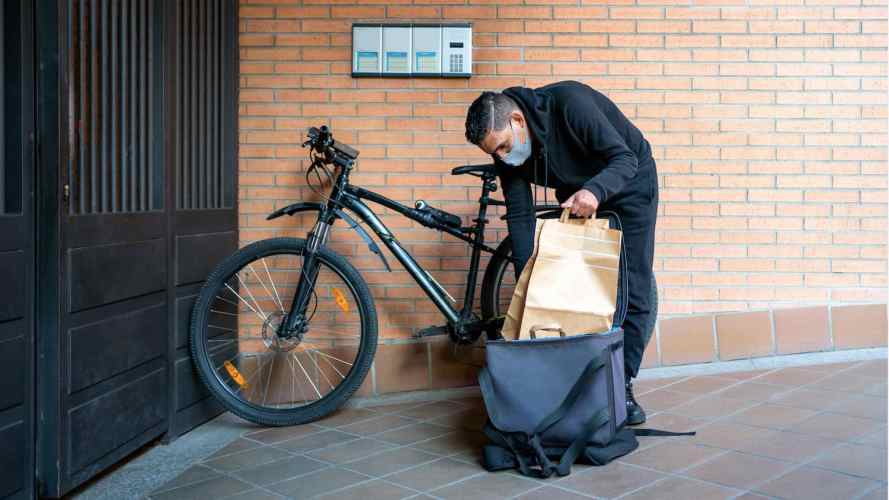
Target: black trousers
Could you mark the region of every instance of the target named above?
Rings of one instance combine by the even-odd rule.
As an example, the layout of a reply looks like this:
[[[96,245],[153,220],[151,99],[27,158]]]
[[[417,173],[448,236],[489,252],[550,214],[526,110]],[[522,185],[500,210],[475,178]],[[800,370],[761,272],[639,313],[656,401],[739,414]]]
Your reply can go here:
[[[640,166],[637,176],[621,191],[598,206],[598,215],[608,211],[616,213],[621,220],[627,270],[628,296],[626,317],[622,325],[625,337],[624,346],[625,371],[628,379],[637,375],[642,361],[643,354],[654,328],[653,307],[651,303],[651,289],[653,277],[653,261],[658,200],[658,184],[656,166],[653,159]]]

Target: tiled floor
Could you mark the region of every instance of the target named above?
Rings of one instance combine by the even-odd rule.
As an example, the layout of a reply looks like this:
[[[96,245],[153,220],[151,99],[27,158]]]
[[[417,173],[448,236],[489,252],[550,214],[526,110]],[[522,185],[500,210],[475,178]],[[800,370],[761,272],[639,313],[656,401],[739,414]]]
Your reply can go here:
[[[151,499],[266,499],[323,497],[336,499],[463,498],[577,499],[581,498],[674,499],[760,498],[817,499],[887,499],[887,360],[878,360],[637,382],[637,394],[650,416],[648,426],[672,430],[698,430],[697,437],[640,438],[640,449],[602,468],[577,464],[570,476],[545,480],[531,480],[510,472],[488,473],[479,464],[479,451],[486,438],[479,432],[485,418],[484,407],[478,398],[344,410],[316,423],[297,427],[252,430],[152,493]]]

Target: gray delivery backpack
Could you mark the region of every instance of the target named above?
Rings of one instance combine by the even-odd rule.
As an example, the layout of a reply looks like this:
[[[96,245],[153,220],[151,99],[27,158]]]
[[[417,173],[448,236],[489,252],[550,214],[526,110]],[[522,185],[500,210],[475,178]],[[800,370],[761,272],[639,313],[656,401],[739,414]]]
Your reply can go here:
[[[660,436],[694,435],[649,429],[625,428],[626,412],[624,361],[624,332],[620,326],[626,314],[626,273],[622,262],[619,273],[617,309],[613,326],[609,331],[567,336],[536,338],[521,340],[489,340],[486,345],[486,366],[479,372],[479,383],[488,415],[484,431],[491,443],[483,446],[482,463],[487,471],[517,469],[522,475],[545,478],[555,473],[560,476],[568,475],[573,464],[577,461],[593,465],[603,465],[638,448],[637,435]],[[620,221],[611,218],[612,227]],[[621,260],[625,261],[622,248]]]

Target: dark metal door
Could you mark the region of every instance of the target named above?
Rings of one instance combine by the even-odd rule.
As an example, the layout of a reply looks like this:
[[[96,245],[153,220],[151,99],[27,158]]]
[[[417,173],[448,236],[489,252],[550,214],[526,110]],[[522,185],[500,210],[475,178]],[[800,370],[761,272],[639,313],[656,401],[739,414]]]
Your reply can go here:
[[[182,0],[175,3],[175,25],[165,38],[169,44],[167,55],[171,62],[168,83],[171,97],[169,127],[172,152],[174,199],[171,203],[171,302],[174,308],[173,339],[168,356],[174,360],[171,389],[170,440],[221,412],[221,407],[211,399],[194,372],[188,348],[188,333],[191,310],[204,280],[215,265],[237,249],[237,134],[237,4],[234,0],[214,1]]]
[[[33,130],[35,116],[33,61],[33,17],[30,0],[0,1],[0,118],[0,236],[0,326],[0,469],[0,498],[30,498],[34,493],[34,327],[33,323],[34,259],[33,190]]]
[[[41,228],[38,246],[38,288],[40,376],[38,403],[42,420],[38,429],[38,475],[43,495],[59,497],[150,441],[166,435],[169,440],[222,411],[208,398],[193,373],[187,347],[188,321],[193,301],[210,269],[237,247],[236,173],[237,135],[237,8],[235,0],[69,0],[65,2],[39,1],[37,18],[40,79],[39,102],[41,129],[39,200]]]
[[[164,142],[164,107],[162,43],[164,3],[145,1],[82,0],[59,3],[60,110],[59,215],[59,335],[52,362],[58,383],[49,408],[48,431],[57,433],[41,462],[46,465],[46,494],[57,495],[68,491],[168,430],[168,249],[167,178]]]

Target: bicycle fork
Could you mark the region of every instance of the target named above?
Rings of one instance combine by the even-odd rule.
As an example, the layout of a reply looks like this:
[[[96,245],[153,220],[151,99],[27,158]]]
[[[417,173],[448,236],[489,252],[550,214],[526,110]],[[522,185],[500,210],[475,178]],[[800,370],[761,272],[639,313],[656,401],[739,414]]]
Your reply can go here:
[[[299,335],[303,333],[307,325],[306,313],[316,282],[320,266],[317,255],[318,250],[326,244],[331,228],[331,224],[325,220],[325,214],[322,213],[312,230],[308,235],[301,272],[289,313],[282,324],[283,328],[277,332],[280,337],[289,338],[295,334]]]

